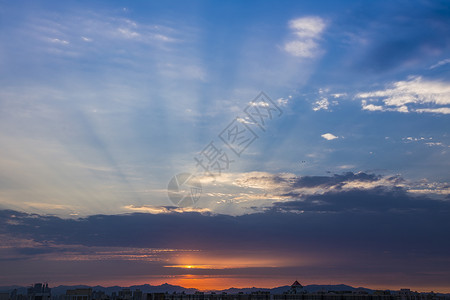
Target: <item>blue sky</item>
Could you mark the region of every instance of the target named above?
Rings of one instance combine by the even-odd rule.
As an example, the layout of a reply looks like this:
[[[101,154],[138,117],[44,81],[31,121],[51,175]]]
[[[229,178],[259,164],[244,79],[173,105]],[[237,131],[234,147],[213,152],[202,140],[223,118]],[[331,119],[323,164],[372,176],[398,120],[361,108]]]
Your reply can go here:
[[[302,253],[307,257],[324,246],[312,236],[332,237],[336,233],[321,226],[333,224],[353,237],[361,236],[351,229],[366,213],[371,215],[362,226],[364,240],[393,241],[407,228],[393,221],[401,219],[418,231],[418,238],[430,238],[436,248],[419,250],[417,265],[422,267],[432,258],[448,265],[448,256],[440,252],[449,242],[437,243],[449,232],[450,224],[441,215],[449,212],[450,150],[450,6],[448,1],[284,1],[170,1],[166,2],[146,1],[0,1],[0,209],[4,210],[2,235],[8,242],[6,263],[17,260],[24,264],[42,255],[42,247],[51,252],[58,248],[62,256],[57,262],[72,261],[64,249],[70,242],[56,238],[66,233],[41,232],[39,239],[33,232],[20,231],[16,225],[38,217],[49,226],[54,222],[88,222],[92,235],[102,235],[91,222],[96,215],[115,216],[142,212],[151,224],[164,217],[183,227],[183,215],[200,220],[195,231],[202,231],[204,219],[222,226],[250,223],[256,226],[265,217],[268,221],[268,241],[280,242],[274,237],[289,226],[276,220],[287,218],[293,226],[311,225],[311,234]],[[173,176],[184,172],[195,174],[202,185],[201,199],[194,204],[183,208],[174,207],[167,194],[167,185]],[[194,161],[212,141],[233,162],[214,178],[204,175]],[[220,140],[221,133],[233,124],[250,127],[257,138],[238,156]],[[266,108],[257,97],[263,90],[278,108],[262,129],[245,113],[245,109]],[[389,273],[388,266],[403,267],[411,261],[391,258],[385,260],[386,270],[380,271],[380,278]],[[158,238],[150,246],[119,239],[121,247],[166,247]],[[97,245],[75,238],[77,246],[95,253]],[[433,288],[433,281],[405,280],[404,284]],[[213,254],[221,247],[210,249],[201,244],[186,247]],[[377,220],[385,220],[390,229],[373,231]],[[414,223],[415,218],[436,216],[422,227]],[[312,264],[310,272],[319,282],[321,266]],[[260,271],[250,270],[230,276],[249,278]],[[19,251],[25,246],[41,250],[28,256]],[[437,268],[427,271],[448,279],[450,274]],[[279,251],[293,254],[299,246],[295,243]],[[355,269],[347,282],[355,282],[362,276]],[[270,281],[267,276],[260,284],[272,285],[287,278]],[[161,232],[174,239],[174,231],[163,227]],[[408,250],[407,245],[393,250],[398,256]],[[112,241],[104,241],[101,247],[119,247]],[[19,271],[13,282],[18,283],[25,280]],[[267,266],[263,258],[251,268]],[[268,263],[283,268],[285,263],[276,260]],[[382,262],[383,249],[373,259]],[[182,243],[168,246],[184,250]],[[236,242],[250,238],[237,235]],[[136,231],[135,224],[123,230]],[[301,274],[291,270],[286,277]],[[268,249],[265,258],[274,258]],[[255,239],[263,232],[255,229]],[[320,215],[321,225],[313,220]],[[13,221],[19,214],[22,221]]]

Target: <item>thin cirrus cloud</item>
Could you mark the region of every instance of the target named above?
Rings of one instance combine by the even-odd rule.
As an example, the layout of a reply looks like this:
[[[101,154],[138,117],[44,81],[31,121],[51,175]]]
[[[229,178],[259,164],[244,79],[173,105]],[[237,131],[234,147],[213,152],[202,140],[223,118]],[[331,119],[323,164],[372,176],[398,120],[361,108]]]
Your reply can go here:
[[[429,69],[434,69],[450,63],[450,58],[449,58],[442,60],[435,64],[429,67]]]
[[[46,15],[27,19],[19,27],[12,29],[17,40],[5,45],[6,51],[16,51],[8,48],[8,44],[21,44],[25,42],[33,46],[21,47],[17,55],[23,55],[26,61],[31,61],[29,53],[33,53],[32,57],[40,58],[41,61],[53,61],[63,59],[75,58],[85,63],[91,62],[91,67],[95,69],[104,64],[123,70],[126,66],[127,72],[147,69],[165,78],[204,80],[205,71],[200,62],[194,59],[189,51],[183,51],[183,55],[173,54],[190,42],[195,34],[191,29],[172,27],[156,22],[137,21],[126,15],[120,15],[108,13],[92,12],[85,13],[76,10],[70,14],[66,14],[64,20],[51,15]],[[62,64],[70,64],[70,60],[65,60]],[[135,61],[139,59],[139,65]]]
[[[318,17],[304,17],[289,21],[289,26],[293,34],[293,38],[289,41],[285,43],[284,48],[285,51],[294,56],[304,58],[311,58],[316,56],[320,52],[318,42],[326,26],[325,22],[322,18]]]
[[[30,33],[36,37],[47,37],[54,42],[65,42],[64,44],[71,42],[75,42],[80,39],[85,42],[98,42],[103,43],[107,41],[130,39],[148,44],[149,45],[157,46],[156,41],[167,42],[179,42],[182,34],[169,27],[156,24],[152,24],[140,23],[128,18],[122,17],[103,15],[93,13],[81,15],[75,14],[67,16],[65,20],[56,20],[51,18],[45,19],[31,19],[24,26]]]

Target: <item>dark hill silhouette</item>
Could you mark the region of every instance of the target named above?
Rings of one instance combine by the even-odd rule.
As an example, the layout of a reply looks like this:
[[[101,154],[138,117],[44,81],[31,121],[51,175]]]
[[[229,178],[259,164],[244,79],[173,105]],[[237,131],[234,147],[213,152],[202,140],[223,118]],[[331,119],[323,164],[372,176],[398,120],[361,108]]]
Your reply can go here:
[[[101,286],[75,285],[71,286],[61,285],[56,287],[52,287],[52,295],[56,296],[65,294],[67,290],[81,288],[92,288],[93,291],[102,291],[109,295],[114,292],[118,293],[121,289],[128,288],[133,291],[138,289],[145,293],[175,293],[173,292],[179,293],[184,292],[188,294],[192,294],[200,290],[193,288],[186,288],[179,286],[165,283],[161,285],[152,285],[148,284],[140,285],[135,285],[127,287],[115,286],[105,287]],[[225,292],[229,294],[248,293],[259,291],[265,291],[274,294],[281,294],[289,290],[290,286],[289,285],[272,288],[259,288],[255,287],[247,288],[232,288],[221,290],[204,291],[207,292],[213,292],[220,293]],[[360,290],[362,289],[368,292],[372,292],[372,290],[363,288],[356,288],[343,284],[338,285],[312,285],[304,286],[305,290],[311,293],[322,291],[349,291]],[[26,294],[27,287],[15,286],[6,286],[0,287],[0,291],[5,292],[10,292],[14,289],[17,289],[19,294]]]

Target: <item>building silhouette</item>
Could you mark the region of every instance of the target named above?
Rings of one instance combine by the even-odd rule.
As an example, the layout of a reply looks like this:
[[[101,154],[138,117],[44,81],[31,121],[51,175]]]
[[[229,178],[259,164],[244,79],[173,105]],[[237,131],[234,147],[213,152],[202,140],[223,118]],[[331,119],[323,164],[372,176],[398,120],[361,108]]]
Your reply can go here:
[[[302,285],[296,280],[291,286],[290,290],[286,293],[291,294],[303,294],[307,291],[304,290]]]
[[[66,293],[65,300],[92,300],[92,288],[77,288],[79,289],[67,290]]]
[[[27,296],[28,300],[50,300],[51,298],[51,290],[48,286],[48,283],[35,283],[35,284],[27,289]]]
[[[62,295],[51,297],[51,290],[46,283],[37,283],[27,289],[27,295],[18,294],[16,289],[9,293],[0,293],[0,300],[450,300],[450,294],[437,294],[433,292],[425,293],[414,292],[409,289],[402,289],[398,291],[378,290],[374,291],[359,289],[348,291],[340,291],[322,290],[315,292],[308,291],[296,280],[285,293],[277,294],[273,294],[268,291],[257,291],[249,293],[240,292],[235,294],[221,293],[213,293],[195,292],[194,294],[178,293],[144,293],[140,289],[133,290],[126,288],[108,295],[103,291],[94,291],[90,288],[69,289]]]

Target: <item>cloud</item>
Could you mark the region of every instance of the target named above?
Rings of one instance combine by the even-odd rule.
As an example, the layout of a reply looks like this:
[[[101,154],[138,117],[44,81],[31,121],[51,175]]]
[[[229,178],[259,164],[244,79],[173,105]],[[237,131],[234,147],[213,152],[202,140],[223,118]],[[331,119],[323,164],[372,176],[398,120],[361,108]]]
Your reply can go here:
[[[117,31],[126,38],[133,39],[131,38],[136,38],[140,36],[140,34],[136,32],[126,28],[118,28],[118,30]]]
[[[359,93],[355,97],[361,99],[362,109],[372,111],[395,111],[407,113],[409,112],[450,114],[450,83],[439,81],[425,80],[420,76],[416,76],[404,81],[393,82],[387,89],[369,92]]]
[[[440,108],[430,108],[416,109],[415,111],[419,113],[431,113],[446,114],[450,114],[450,107],[442,107]]]
[[[294,56],[301,57],[308,57],[306,58],[314,57],[316,54],[317,43],[311,40],[301,41],[296,40],[298,41],[293,41],[286,43],[284,50]]]
[[[87,38],[89,37],[82,36],[81,39],[86,42],[92,42],[92,38]]]
[[[224,176],[220,181],[214,182],[203,182],[204,190],[208,192],[203,195],[199,204],[200,207],[209,207],[213,213],[221,213],[233,215],[239,215],[259,212],[265,207],[269,206],[278,201],[286,201],[306,195],[323,194],[332,191],[339,191],[355,189],[370,189],[381,186],[384,187],[404,187],[406,185],[401,178],[394,176],[386,177],[369,174],[362,172],[357,173],[349,172],[341,174],[335,174],[331,176],[300,176],[290,173],[284,173],[274,174],[266,172],[250,172],[248,173],[236,174]],[[352,168],[350,166],[346,165],[339,167],[345,169]]]
[[[449,58],[442,60],[435,64],[429,67],[431,68],[428,69],[434,69],[439,67],[450,63],[450,58]]]
[[[316,236],[321,227],[312,224],[334,225],[322,233],[331,236],[347,227],[345,217],[363,220],[367,217],[370,222],[362,221],[361,226],[376,226],[379,222],[370,214],[377,214],[382,220],[384,216],[395,224],[392,230],[405,230],[410,226],[418,228],[423,225],[412,217],[436,214],[436,220],[430,219],[427,223],[432,224],[439,219],[447,225],[430,234],[436,236],[450,224],[445,216],[450,212],[450,205],[448,201],[433,200],[423,195],[417,196],[410,195],[403,187],[375,185],[365,187],[354,185],[349,189],[333,189],[321,194],[314,194],[294,197],[289,201],[278,202],[268,208],[267,212],[235,216],[172,211],[162,214],[135,213],[127,215],[98,215],[75,219],[68,219],[9,211],[0,211],[1,234],[5,235],[14,234],[15,238],[11,237],[5,240],[9,248],[33,248],[45,247],[54,248],[58,245],[81,245],[85,247],[122,247],[139,248],[217,250],[227,244],[229,248],[238,243],[241,249],[263,246],[266,250],[272,247],[285,248],[283,244],[275,246],[276,241],[286,240],[287,244],[303,245],[303,240],[289,240],[289,227],[310,224],[308,232],[303,232],[304,239],[317,243]],[[359,173],[360,174],[347,173],[342,175],[302,178],[293,183],[293,187],[328,187],[340,185],[344,187],[348,182],[379,183],[382,177],[371,174]],[[325,212],[342,214],[337,218],[344,223],[337,223],[334,215],[322,215]],[[313,213],[310,215],[298,216],[299,211]],[[409,220],[403,227],[397,219]],[[257,237],[264,233],[265,239],[258,241]],[[368,232],[366,238],[370,239],[373,233]],[[344,239],[351,238],[340,235]]]
[[[290,94],[286,99],[284,98],[278,98],[276,101],[279,106],[287,106],[290,100],[292,100],[292,96]]]
[[[384,177],[372,174],[348,172],[342,175],[299,177],[273,175],[269,180],[269,174],[252,174],[251,178],[257,181],[259,175],[272,184],[279,182],[289,188],[323,188],[328,189],[324,194],[292,195],[289,201],[278,202],[268,207],[263,212],[236,216],[170,211],[163,214],[141,213],[118,215],[97,215],[75,219],[64,219],[56,217],[2,210],[0,214],[0,238],[2,238],[0,268],[8,268],[10,278],[24,278],[20,271],[25,267],[30,272],[39,271],[40,275],[55,281],[55,276],[63,276],[64,280],[98,280],[98,268],[102,269],[102,278],[112,280],[137,273],[149,280],[149,276],[210,275],[266,276],[271,277],[278,274],[289,277],[299,273],[299,269],[308,274],[310,280],[319,280],[323,274],[323,268],[327,268],[329,276],[338,280],[350,281],[353,276],[366,276],[368,267],[371,276],[383,278],[386,274],[403,270],[401,278],[414,278],[413,274],[425,270],[433,272],[449,269],[450,240],[444,238],[450,228],[450,202],[430,199],[424,194],[412,195],[401,187],[376,186]],[[421,278],[423,284],[432,284],[448,282],[450,274],[447,270],[437,278],[431,277]],[[372,184],[366,188],[353,184],[353,188],[329,189],[337,186],[343,187],[351,183]],[[60,273],[76,263],[83,267],[72,268],[69,275]],[[384,271],[376,274],[372,270],[376,266]],[[199,268],[182,268],[188,265],[193,265]],[[360,265],[370,266],[361,270]]]
[[[50,40],[50,42],[60,44],[65,45],[69,44],[69,42],[65,40],[63,40],[56,38],[52,38],[48,40]]]
[[[321,34],[325,27],[324,20],[319,17],[305,17],[301,18],[295,19],[289,22],[289,27],[293,30],[295,35],[302,38],[314,38]]]
[[[184,207],[176,207],[164,206],[156,207],[158,206],[143,205],[139,206],[135,205],[125,205],[124,208],[133,212],[149,213],[154,214],[177,212],[179,213],[188,212],[210,213],[211,211],[212,210],[206,208]]]
[[[323,187],[332,188],[332,187],[340,189],[346,185],[351,184],[356,187],[355,182],[359,184],[364,182],[369,183],[376,183],[376,185],[372,185],[371,188],[375,186],[380,184],[379,180],[383,177],[373,174],[369,174],[362,172],[356,173],[348,172],[341,175],[339,174],[335,174],[332,176],[305,176],[297,178],[294,183],[293,187],[299,188],[304,187]],[[358,186],[361,188],[363,186]]]
[[[435,201],[425,201],[421,198],[416,198],[411,196],[402,188],[387,189],[383,187],[377,187],[370,189],[363,189],[355,188],[350,190],[335,192],[330,192],[320,195],[311,195],[303,197],[301,200],[275,203],[273,208],[285,211],[302,211],[331,212],[342,212],[346,211],[359,212],[381,213],[394,212],[398,213],[411,212],[419,210],[423,210],[427,211],[441,209],[446,212],[450,212],[450,203],[447,201],[433,200]]]
[[[233,184],[242,187],[254,188],[259,189],[272,189],[285,188],[289,186],[296,178],[295,174],[287,173],[283,173],[275,175],[267,172],[250,172],[242,174],[234,180]]]
[[[408,143],[417,142],[428,146],[429,147],[449,147],[444,143],[434,139],[433,137],[422,137],[424,136],[418,137],[413,137],[409,136],[411,137],[403,137],[402,140],[404,143]]]
[[[330,89],[328,88],[319,88],[317,93],[313,94],[312,97],[317,98],[315,97],[319,98],[315,101],[314,100],[312,107],[313,111],[325,110],[330,111],[331,111],[331,106],[335,106],[339,104],[339,103],[338,99],[343,97],[347,95],[346,93],[330,93]]]
[[[346,93],[334,93],[336,94],[331,94],[331,96],[333,96],[335,98],[339,98],[343,97],[347,95]]]
[[[226,176],[228,183],[248,191],[238,197],[257,196],[261,192],[271,194],[278,200],[240,216],[209,213],[194,209],[190,211],[170,207],[128,206],[128,210],[142,212],[119,215],[95,215],[82,218],[70,219],[0,209],[0,237],[3,242],[0,246],[0,267],[11,269],[10,278],[23,278],[19,271],[24,267],[32,271],[41,269],[41,276],[52,278],[73,264],[83,264],[81,268],[73,268],[65,281],[83,275],[84,280],[98,280],[97,268],[110,270],[102,273],[102,277],[111,280],[138,273],[147,280],[153,276],[177,278],[185,274],[193,276],[210,275],[268,276],[278,274],[289,277],[297,274],[299,268],[308,274],[310,280],[319,280],[323,274],[323,269],[331,264],[349,276],[364,276],[364,271],[354,271],[362,264],[374,264],[383,267],[383,275],[400,269],[405,271],[405,276],[424,269],[434,271],[449,267],[450,242],[443,238],[450,228],[450,202],[429,198],[430,190],[448,191],[448,185],[423,182],[410,191],[408,185],[398,176],[384,176],[361,172],[357,173],[349,172],[327,176],[298,176],[289,173],[273,174],[264,171]],[[333,268],[328,275],[348,282],[351,277],[344,277]],[[429,278],[428,284],[444,281],[448,282],[450,274],[442,275],[444,279]],[[197,266],[193,268],[183,267],[189,265]]]
[[[376,111],[383,111],[385,110],[383,106],[370,104],[369,103],[368,105],[366,100],[362,100],[362,108],[363,110]]]
[[[327,133],[323,134],[320,136],[327,140],[331,140],[338,139],[338,137],[330,133]]]
[[[356,189],[365,190],[379,187],[388,188],[403,188],[407,189],[407,185],[403,179],[398,176],[383,176],[361,172],[356,173],[350,172],[346,172],[342,174],[335,174],[331,176],[300,176],[290,173],[273,174],[266,172],[251,172],[229,177],[229,185],[233,185],[243,189],[235,191],[234,199],[251,200],[258,199],[261,201],[265,199],[271,200],[266,202],[266,206],[278,201],[288,201],[293,198],[298,198],[307,195],[319,195],[330,192],[335,192]],[[341,166],[344,168],[350,167],[348,166]],[[418,186],[414,184],[414,189]],[[222,197],[225,195],[217,195]]]
[[[319,100],[317,100],[314,104],[313,109],[314,111],[323,110],[328,110],[329,104],[331,103],[329,103],[327,98],[323,98]]]
[[[62,20],[47,13],[41,13],[40,18],[30,18],[15,30],[17,37],[34,45],[23,51],[33,51],[33,55],[43,55],[43,58],[48,59],[45,55],[49,53],[64,57],[64,56],[88,58],[92,56],[105,59],[118,54],[117,49],[123,49],[128,53],[128,57],[133,56],[146,56],[138,47],[145,45],[150,53],[159,49],[167,50],[171,44],[182,42],[183,38],[181,33],[172,28],[158,24],[138,22],[112,14],[105,13],[83,12],[75,10],[70,14],[66,14]],[[12,41],[19,44],[19,41]]]
[[[289,21],[289,26],[292,31],[294,38],[284,44],[284,50],[290,54],[297,57],[310,58],[317,56],[319,52],[317,40],[320,38],[322,33],[326,26],[326,25],[323,19],[319,17],[304,17]]]
[[[414,182],[406,181],[398,175],[384,176],[362,172],[346,172],[342,174],[336,174],[329,176],[298,176],[294,174],[288,173],[273,174],[265,172],[252,172],[242,174],[234,178],[231,184],[243,188],[234,192],[233,200],[239,199],[239,202],[246,201],[250,203],[254,203],[254,210],[246,213],[253,213],[261,211],[261,204],[269,206],[276,202],[288,202],[294,199],[301,201],[304,197],[308,197],[312,195],[323,195],[333,193],[341,193],[356,190],[360,191],[379,190],[387,191],[400,190],[409,193],[419,193],[419,191],[427,191],[429,197],[433,196],[436,199],[443,199],[448,193],[449,188],[447,183],[425,182]],[[352,166],[340,166],[343,168],[348,168]],[[222,197],[225,195],[216,195]],[[255,202],[249,201],[259,200]]]

